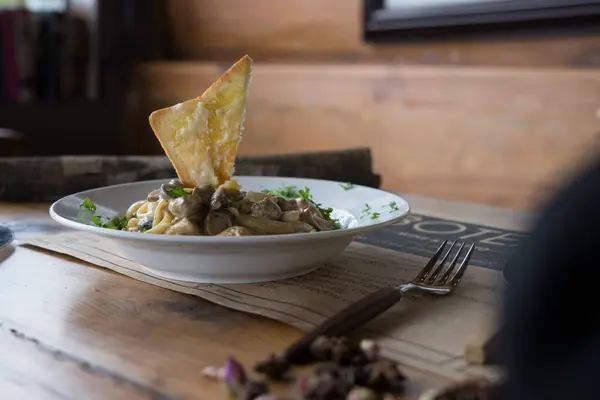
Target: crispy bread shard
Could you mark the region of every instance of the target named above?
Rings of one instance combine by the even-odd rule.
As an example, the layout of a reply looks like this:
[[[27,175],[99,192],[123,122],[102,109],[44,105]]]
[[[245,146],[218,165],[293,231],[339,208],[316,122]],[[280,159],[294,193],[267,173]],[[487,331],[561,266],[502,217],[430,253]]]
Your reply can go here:
[[[218,186],[231,179],[238,148],[242,135],[251,77],[252,59],[246,55],[237,62],[206,90],[201,96],[170,107],[154,111],[149,118],[150,124],[156,136],[175,169],[180,180],[189,188],[207,184]]]

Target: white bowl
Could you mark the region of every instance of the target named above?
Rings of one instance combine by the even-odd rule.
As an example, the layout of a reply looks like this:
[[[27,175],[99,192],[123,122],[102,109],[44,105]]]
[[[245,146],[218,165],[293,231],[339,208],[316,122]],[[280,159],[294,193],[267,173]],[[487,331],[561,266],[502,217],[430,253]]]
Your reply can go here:
[[[195,282],[228,284],[262,282],[294,277],[310,272],[342,253],[356,235],[398,222],[409,213],[409,205],[404,199],[389,192],[361,186],[355,186],[349,189],[339,182],[312,179],[240,176],[236,178],[244,190],[260,191],[266,189],[275,189],[289,185],[302,189],[308,187],[315,201],[325,208],[332,207],[345,228],[331,231],[280,235],[246,236],[239,237],[160,235],[113,230],[94,226],[88,218],[82,219],[80,203],[88,196],[97,207],[96,215],[110,216],[123,215],[126,209],[134,202],[145,198],[149,192],[159,187],[167,180],[155,180],[116,185],[89,190],[67,196],[55,202],[50,209],[50,215],[56,221],[68,227],[107,237],[114,241],[124,256],[142,265],[155,275],[172,279]],[[364,212],[366,205],[370,208],[369,212]]]

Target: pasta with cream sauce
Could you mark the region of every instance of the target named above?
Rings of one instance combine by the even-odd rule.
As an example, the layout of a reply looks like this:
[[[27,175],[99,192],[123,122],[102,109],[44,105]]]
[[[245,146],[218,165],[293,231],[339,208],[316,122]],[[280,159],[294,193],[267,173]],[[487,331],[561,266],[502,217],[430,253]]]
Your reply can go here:
[[[229,236],[241,236],[304,233],[339,229],[339,224],[328,216],[332,209],[323,209],[307,195],[308,191],[279,193],[269,192],[243,192],[236,181],[229,181],[218,187],[209,185],[193,188],[186,188],[177,180],[173,180],[148,194],[146,199],[137,201],[130,205],[125,214],[125,225],[121,230],[154,234]]]

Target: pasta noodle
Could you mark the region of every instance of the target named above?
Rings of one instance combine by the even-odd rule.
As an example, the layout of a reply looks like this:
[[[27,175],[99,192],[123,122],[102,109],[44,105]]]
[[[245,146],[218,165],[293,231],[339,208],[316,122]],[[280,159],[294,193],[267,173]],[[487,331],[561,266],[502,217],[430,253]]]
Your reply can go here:
[[[217,188],[207,185],[197,188],[183,188],[179,181],[174,180],[149,193],[147,199],[134,202],[127,208],[125,225],[122,230],[158,234],[208,235],[239,236],[262,234],[279,234],[309,232],[320,230],[337,229],[336,222],[323,214],[316,204],[303,196],[294,197],[290,196],[282,197],[272,193],[254,192],[242,192],[236,182],[222,185]]]

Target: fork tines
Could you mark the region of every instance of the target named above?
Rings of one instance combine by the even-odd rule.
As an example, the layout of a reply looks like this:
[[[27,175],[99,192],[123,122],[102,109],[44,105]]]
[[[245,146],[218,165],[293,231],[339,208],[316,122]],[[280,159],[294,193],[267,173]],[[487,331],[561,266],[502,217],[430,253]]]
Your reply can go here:
[[[444,268],[446,263],[457,243],[456,241],[452,242],[449,249],[445,253],[442,259],[436,267],[436,264],[448,241],[444,241],[440,246],[434,255],[420,273],[415,280],[426,285],[437,286],[449,286],[454,287],[459,283],[467,267],[471,256],[475,248],[475,243],[473,242],[468,249],[462,261],[457,268],[455,268],[461,253],[466,243],[462,242],[448,266]]]

